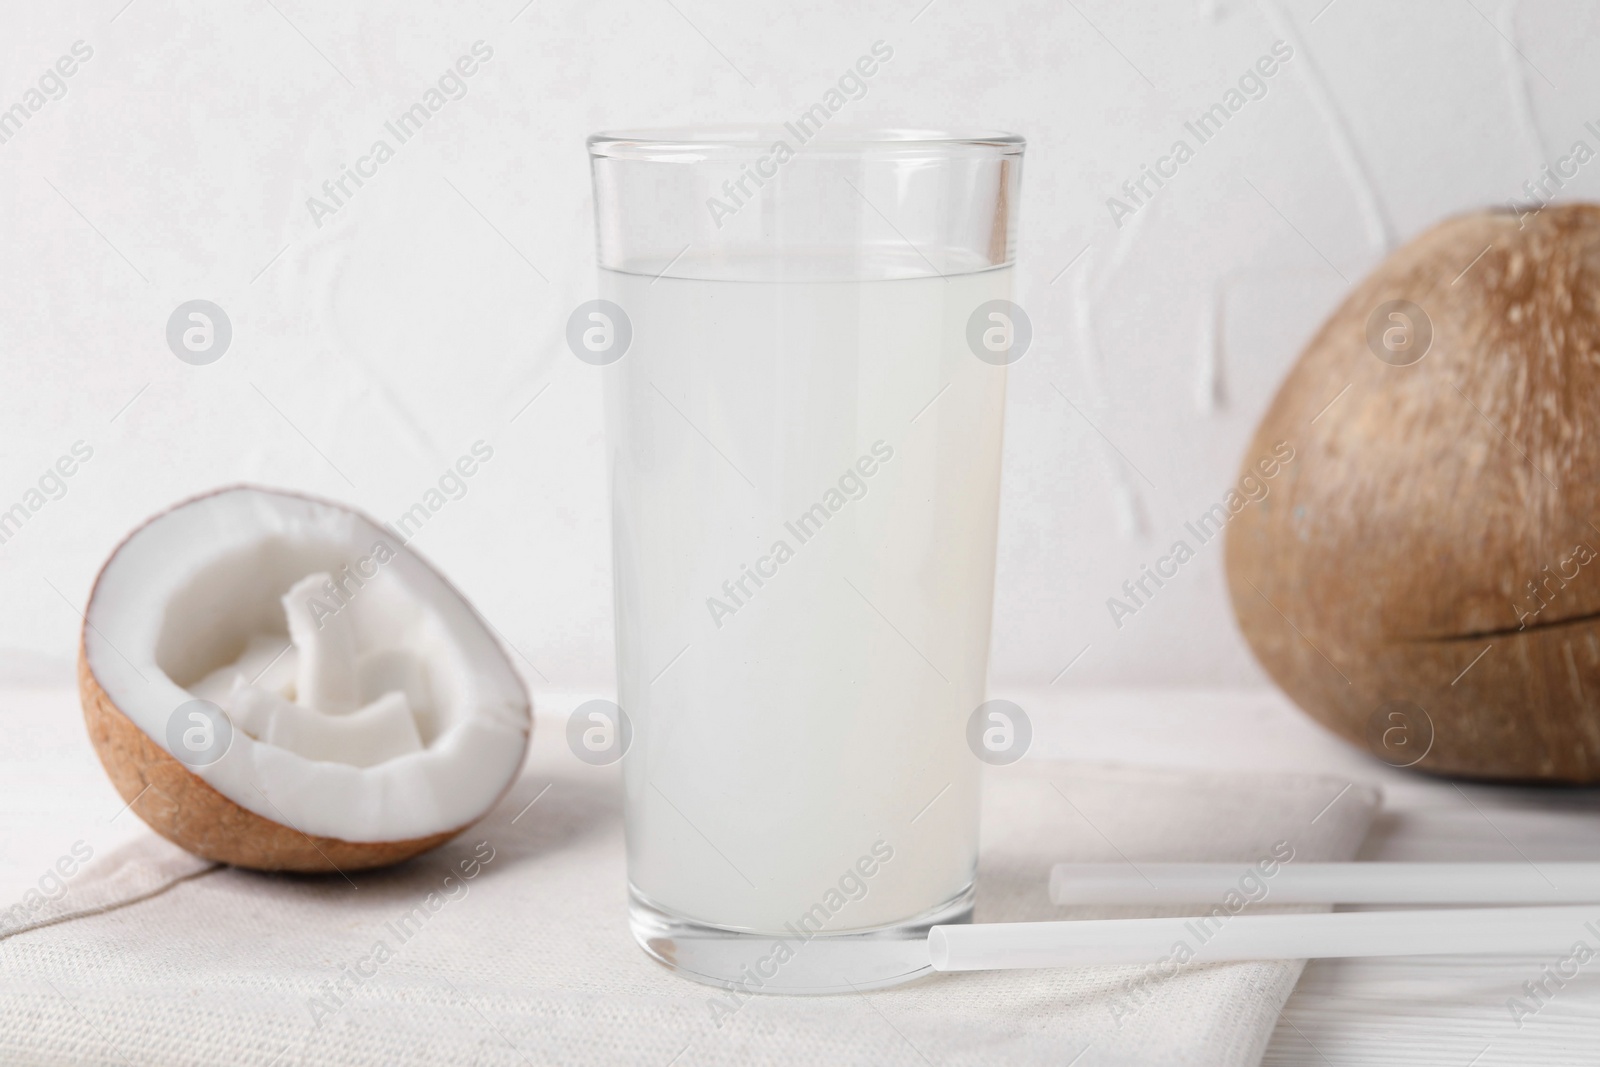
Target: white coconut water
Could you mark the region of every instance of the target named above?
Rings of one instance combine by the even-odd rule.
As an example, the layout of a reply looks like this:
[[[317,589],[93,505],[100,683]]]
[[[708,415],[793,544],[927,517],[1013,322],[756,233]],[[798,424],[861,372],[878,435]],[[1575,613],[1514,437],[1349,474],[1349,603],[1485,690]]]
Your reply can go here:
[[[716,281],[602,270],[602,295],[623,308],[632,324],[631,347],[604,370],[612,474],[619,699],[635,731],[624,763],[630,882],[645,899],[683,918],[744,930],[778,933],[823,902],[830,932],[893,924],[946,903],[970,886],[976,862],[978,762],[966,745],[966,720],[983,700],[989,638],[1005,371],[976,359],[967,342],[968,318],[985,301],[1010,297],[1010,269],[956,275],[843,282],[788,279]],[[727,274],[684,259],[673,274]]]

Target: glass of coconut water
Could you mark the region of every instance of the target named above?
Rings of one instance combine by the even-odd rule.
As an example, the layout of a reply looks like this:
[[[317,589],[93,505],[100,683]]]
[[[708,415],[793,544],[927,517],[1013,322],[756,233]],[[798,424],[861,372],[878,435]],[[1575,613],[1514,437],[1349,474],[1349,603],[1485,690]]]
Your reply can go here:
[[[833,992],[894,984],[928,971],[927,928],[970,918],[977,851],[979,761],[967,744],[968,722],[984,698],[990,630],[1006,365],[1027,343],[1010,302],[1023,139],[1012,134],[837,130],[815,118],[774,128],[629,131],[589,139],[596,204],[601,298],[578,309],[568,339],[604,378],[612,509],[618,700],[632,734],[623,761],[631,930],[648,954],[682,973],[738,992]]]

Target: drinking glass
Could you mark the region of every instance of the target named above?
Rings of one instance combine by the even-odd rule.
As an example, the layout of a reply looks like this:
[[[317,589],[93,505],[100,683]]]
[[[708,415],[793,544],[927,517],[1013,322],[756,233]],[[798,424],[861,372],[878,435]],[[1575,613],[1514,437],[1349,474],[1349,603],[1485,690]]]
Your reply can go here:
[[[628,741],[623,767],[631,932],[648,954],[686,976],[751,992],[831,992],[891,985],[928,971],[927,928],[970,919],[978,842],[978,768],[968,729],[984,697],[991,618],[1006,366],[1028,346],[1027,319],[1010,300],[1023,139],[1010,134],[850,130],[789,124],[784,127],[624,131],[590,137],[601,296],[575,313],[568,340],[603,375],[611,493],[618,700]]]

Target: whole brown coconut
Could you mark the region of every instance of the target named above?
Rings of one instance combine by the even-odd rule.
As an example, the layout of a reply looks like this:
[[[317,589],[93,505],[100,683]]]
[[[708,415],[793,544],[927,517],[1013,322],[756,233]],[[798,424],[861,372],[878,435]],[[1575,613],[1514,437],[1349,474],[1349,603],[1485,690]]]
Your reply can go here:
[[[1600,206],[1576,203],[1531,213],[1478,213],[1444,222],[1397,251],[1355,290],[1312,339],[1267,412],[1244,459],[1247,474],[1282,441],[1296,452],[1259,505],[1245,508],[1229,525],[1226,552],[1229,587],[1239,625],[1267,673],[1312,717],[1392,764],[1475,778],[1595,782],[1600,772]]]

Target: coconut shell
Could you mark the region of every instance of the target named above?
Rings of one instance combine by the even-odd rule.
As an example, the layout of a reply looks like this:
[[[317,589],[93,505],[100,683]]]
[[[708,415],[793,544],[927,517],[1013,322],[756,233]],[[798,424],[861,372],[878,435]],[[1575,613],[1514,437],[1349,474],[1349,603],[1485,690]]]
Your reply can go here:
[[[1532,213],[1482,212],[1445,221],[1398,250],[1356,288],[1313,337],[1267,411],[1243,461],[1247,474],[1282,441],[1295,450],[1261,502],[1245,507],[1227,526],[1226,559],[1230,595],[1242,632],[1267,673],[1314,719],[1395,765],[1476,779],[1600,782],[1600,241],[1600,206],[1574,203]],[[1383,305],[1396,299],[1420,306],[1433,338],[1424,356],[1408,365],[1377,338],[1395,321]]]
[[[80,696],[90,739],[111,781],[136,814],[156,832],[191,853],[216,862],[260,870],[317,873],[358,870],[394,864],[438,846],[462,831],[465,826],[428,836],[389,842],[353,842],[303,833],[249,811],[218,792],[153,741],[119,710],[96,680],[81,649],[78,670]]]

